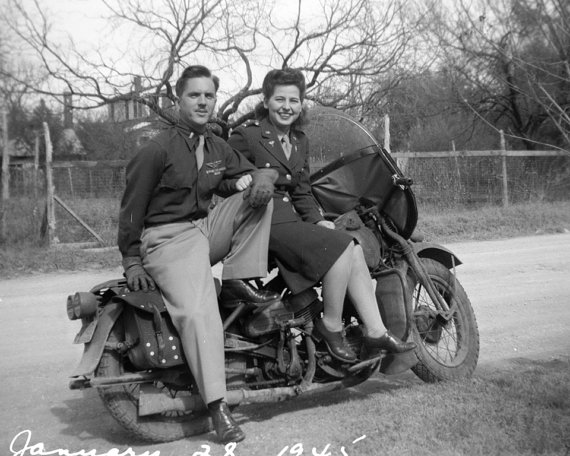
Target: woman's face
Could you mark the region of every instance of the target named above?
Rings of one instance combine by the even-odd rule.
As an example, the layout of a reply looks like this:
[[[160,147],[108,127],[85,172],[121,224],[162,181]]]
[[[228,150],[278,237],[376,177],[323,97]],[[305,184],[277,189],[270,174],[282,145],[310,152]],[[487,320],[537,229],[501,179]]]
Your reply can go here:
[[[278,130],[284,133],[288,132],[291,125],[298,119],[302,109],[302,103],[299,88],[294,85],[276,85],[273,93],[270,98],[264,100],[264,106],[268,111],[269,120]]]

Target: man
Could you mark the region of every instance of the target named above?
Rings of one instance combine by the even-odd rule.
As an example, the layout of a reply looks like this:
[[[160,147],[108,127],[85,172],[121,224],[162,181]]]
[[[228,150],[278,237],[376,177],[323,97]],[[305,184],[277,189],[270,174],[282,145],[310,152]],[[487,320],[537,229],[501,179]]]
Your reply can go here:
[[[219,81],[206,67],[196,65],[186,68],[176,83],[180,122],[159,134],[142,147],[126,168],[126,186],[120,208],[118,243],[129,288],[133,291],[154,289],[156,283],[160,289],[173,322],[180,335],[185,355],[202,397],[209,409],[216,432],[223,442],[240,441],[246,437],[231,415],[225,400],[226,396],[223,330],[211,265],[223,260],[222,297],[229,300],[239,299],[263,303],[278,298],[277,294],[256,290],[243,280],[267,275],[267,254],[272,210],[271,199],[276,173],[270,170],[260,172],[241,155],[205,128],[214,110]],[[215,192],[226,198],[210,211],[211,200]]]

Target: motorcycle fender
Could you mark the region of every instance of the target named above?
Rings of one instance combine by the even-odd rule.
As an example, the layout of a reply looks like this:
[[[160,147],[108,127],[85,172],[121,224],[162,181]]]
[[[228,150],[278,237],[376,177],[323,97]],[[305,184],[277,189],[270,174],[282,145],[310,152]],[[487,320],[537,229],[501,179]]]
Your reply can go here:
[[[101,313],[96,321],[97,323],[90,341],[84,345],[84,351],[80,362],[71,377],[86,376],[90,376],[95,370],[101,358],[108,338],[112,328],[122,312],[123,308],[123,304],[118,302],[111,302],[104,306]]]
[[[432,259],[442,264],[449,269],[453,269],[453,267],[462,264],[458,257],[452,252],[446,248],[438,244],[425,242],[419,242],[417,243],[412,243],[413,248],[418,257]]]

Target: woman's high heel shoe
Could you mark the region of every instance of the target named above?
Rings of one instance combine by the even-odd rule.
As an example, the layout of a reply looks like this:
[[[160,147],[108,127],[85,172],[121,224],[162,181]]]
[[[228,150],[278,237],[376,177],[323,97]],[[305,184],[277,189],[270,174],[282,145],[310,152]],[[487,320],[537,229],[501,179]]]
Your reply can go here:
[[[335,358],[341,361],[352,363],[356,362],[357,356],[347,342],[342,332],[342,331],[335,332],[327,330],[320,318],[315,323],[313,334],[314,337],[317,341],[324,340],[330,354]]]
[[[365,337],[360,356],[361,359],[368,359],[380,356],[381,352],[390,353],[394,353],[394,354],[407,352],[415,349],[418,346],[413,342],[405,342],[401,340],[388,331],[385,334],[377,338]]]

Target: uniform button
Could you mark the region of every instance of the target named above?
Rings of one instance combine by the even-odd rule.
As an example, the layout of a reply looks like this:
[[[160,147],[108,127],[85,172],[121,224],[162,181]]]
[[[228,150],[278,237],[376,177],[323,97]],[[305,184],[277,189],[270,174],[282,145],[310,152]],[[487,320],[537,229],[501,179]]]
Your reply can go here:
[[[286,177],[287,180],[291,180],[292,176],[289,174],[287,174]]]
[[[284,202],[289,202],[289,199],[286,195],[283,199]]]

